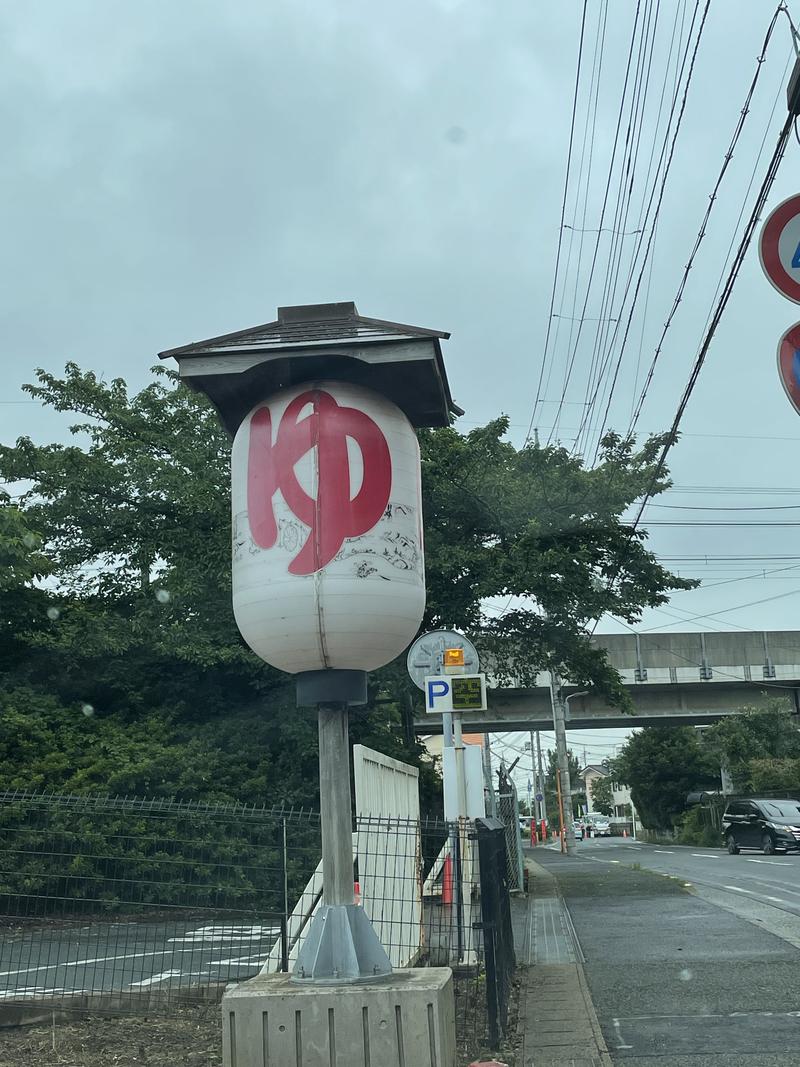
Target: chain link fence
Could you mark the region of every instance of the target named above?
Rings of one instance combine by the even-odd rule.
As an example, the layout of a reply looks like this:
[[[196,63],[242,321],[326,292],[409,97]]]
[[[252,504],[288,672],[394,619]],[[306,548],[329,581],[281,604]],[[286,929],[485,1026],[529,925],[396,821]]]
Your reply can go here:
[[[59,1010],[166,1011],[176,1004],[218,999],[228,983],[242,981],[264,970],[290,970],[322,895],[319,816],[313,811],[123,798],[0,792],[0,1012],[26,1005],[48,1005]],[[354,826],[354,895],[370,916],[394,966],[450,966],[455,976],[457,1032],[464,1051],[484,1048],[503,1027],[503,1003],[507,1002],[508,945],[498,916],[508,898],[508,878],[507,827],[494,820],[489,857],[480,824],[362,817]]]

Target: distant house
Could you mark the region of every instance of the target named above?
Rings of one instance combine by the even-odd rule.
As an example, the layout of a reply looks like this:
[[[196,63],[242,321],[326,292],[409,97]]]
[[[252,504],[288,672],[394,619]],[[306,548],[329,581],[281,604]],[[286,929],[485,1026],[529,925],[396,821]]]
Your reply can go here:
[[[629,820],[634,809],[629,788],[615,781],[611,781],[612,791],[613,819]],[[596,811],[592,794],[592,784],[598,780],[610,777],[610,772],[603,765],[589,764],[581,772],[581,778],[585,786],[587,813]]]

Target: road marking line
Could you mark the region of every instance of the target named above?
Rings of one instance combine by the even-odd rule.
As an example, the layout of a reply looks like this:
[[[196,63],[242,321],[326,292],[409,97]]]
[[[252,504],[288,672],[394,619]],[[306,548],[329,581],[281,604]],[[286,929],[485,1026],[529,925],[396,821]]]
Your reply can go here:
[[[640,851],[642,850],[641,846],[625,846],[627,849],[632,850]]]
[[[624,1043],[621,1032],[619,1019],[615,1018],[614,1017],[613,1022],[615,1033],[618,1043],[616,1047],[618,1050],[629,1049],[633,1049],[632,1045]]]
[[[618,1021],[639,1021],[657,1019],[710,1019],[717,1018],[762,1017],[781,1017],[800,1018],[800,1011],[792,1010],[783,1012],[757,1011],[738,1011],[727,1013],[702,1013],[678,1015],[674,1014],[644,1015],[623,1017]]]
[[[156,975],[142,981],[131,983],[128,988],[132,989],[139,988],[144,988],[159,984],[174,977],[181,977],[182,971],[169,970]]]
[[[661,850],[655,849],[654,852],[660,854],[667,854],[671,855],[675,853],[674,852],[666,850]]]
[[[800,896],[800,892],[794,889],[789,888],[789,886],[779,882],[775,882],[754,878],[747,878],[754,883],[768,888],[775,889],[793,896]]]
[[[785,904],[789,903],[781,898],[770,896],[766,896],[765,900],[766,899],[775,902]]]
[[[707,858],[714,859],[721,858],[717,855],[713,854],[691,854],[692,857],[699,858]]]
[[[791,866],[795,866],[791,862],[785,861],[774,861],[761,859],[749,858],[745,857],[745,862],[764,863],[772,865]]]
[[[261,958],[264,953],[254,956],[248,956],[208,962],[207,966],[212,967],[219,967],[252,964],[262,967],[267,961]]]
[[[78,995],[84,992],[84,990],[73,990],[60,987],[53,988],[34,986],[32,987],[24,986],[11,989],[0,991],[0,999],[24,998],[26,996]]]
[[[47,965],[34,966],[22,969],[0,972],[0,977],[10,976],[61,968],[76,967],[97,963],[162,955],[173,955],[175,950],[162,950],[148,952],[102,957],[72,961],[67,960]]]
[[[724,885],[723,888],[736,892],[748,894],[752,895],[756,895],[751,891],[737,887],[728,885]]]

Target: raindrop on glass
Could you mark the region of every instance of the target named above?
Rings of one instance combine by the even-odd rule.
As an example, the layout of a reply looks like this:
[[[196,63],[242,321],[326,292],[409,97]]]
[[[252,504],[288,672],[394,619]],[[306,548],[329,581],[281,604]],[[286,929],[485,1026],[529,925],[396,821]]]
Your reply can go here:
[[[60,617],[60,613],[59,608],[53,607],[48,608],[46,613],[48,618],[52,621],[56,620]]]
[[[81,710],[84,716],[90,717],[94,715],[94,708],[91,704],[85,703],[81,705]]]
[[[693,974],[691,970],[687,968],[685,968],[680,971],[678,976],[681,981],[686,982],[690,981],[693,977]]]
[[[155,595],[157,600],[161,604],[165,604],[169,603],[171,599],[171,595],[168,590],[161,588],[156,591]]]
[[[28,549],[34,549],[37,540],[34,534],[29,532],[24,534],[22,539],[23,543]]]

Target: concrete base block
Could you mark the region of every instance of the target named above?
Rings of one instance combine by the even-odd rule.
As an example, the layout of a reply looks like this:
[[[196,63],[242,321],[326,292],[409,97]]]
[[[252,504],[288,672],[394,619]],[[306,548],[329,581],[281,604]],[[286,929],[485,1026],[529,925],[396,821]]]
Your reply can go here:
[[[453,980],[450,968],[401,969],[378,981],[355,985],[300,985],[291,982],[288,974],[261,974],[227,992],[222,1000],[223,1067],[455,1067],[456,1059]]]

